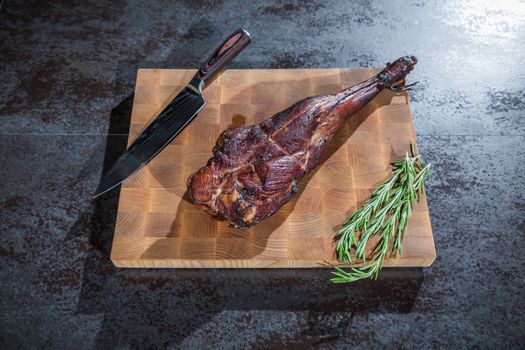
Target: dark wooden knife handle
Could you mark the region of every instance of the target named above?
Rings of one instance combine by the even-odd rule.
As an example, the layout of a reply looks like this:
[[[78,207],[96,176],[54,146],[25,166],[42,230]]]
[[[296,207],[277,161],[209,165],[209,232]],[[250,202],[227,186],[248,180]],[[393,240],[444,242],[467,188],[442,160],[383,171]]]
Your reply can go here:
[[[250,33],[243,29],[237,29],[219,46],[216,49],[202,65],[194,77],[201,80],[207,85],[220,73],[224,66],[236,57],[240,51],[242,51],[251,41]]]

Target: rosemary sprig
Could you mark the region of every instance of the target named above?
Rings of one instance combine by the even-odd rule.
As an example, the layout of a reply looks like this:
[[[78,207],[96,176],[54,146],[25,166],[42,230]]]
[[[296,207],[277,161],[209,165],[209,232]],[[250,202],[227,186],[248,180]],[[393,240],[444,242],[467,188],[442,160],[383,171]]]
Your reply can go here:
[[[332,273],[336,276],[330,280],[335,283],[344,283],[366,278],[377,278],[379,272],[383,265],[385,257],[389,254],[402,253],[402,241],[408,225],[408,220],[412,213],[412,204],[419,200],[419,195],[424,189],[424,180],[430,176],[430,165],[424,165],[419,155],[414,155],[414,150],[411,145],[411,157],[407,152],[406,157],[393,163],[393,173],[391,178],[377,188],[359,210],[354,213],[343,225],[337,236],[339,240],[337,247],[338,260],[351,265],[358,262],[364,263],[359,267],[352,267],[347,271],[339,267]],[[375,236],[379,236],[378,240],[370,255],[366,256],[365,249],[369,240]]]

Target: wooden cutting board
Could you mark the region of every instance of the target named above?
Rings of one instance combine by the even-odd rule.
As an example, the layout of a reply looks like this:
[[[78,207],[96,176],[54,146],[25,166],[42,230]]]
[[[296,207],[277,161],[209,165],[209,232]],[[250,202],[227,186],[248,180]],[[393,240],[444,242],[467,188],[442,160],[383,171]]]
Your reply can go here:
[[[301,181],[298,194],[275,215],[249,230],[230,228],[225,221],[220,221],[199,210],[189,201],[186,191],[187,178],[210,159],[212,148],[218,136],[225,128],[260,122],[306,96],[332,93],[366,79],[377,73],[378,69],[277,69],[273,70],[227,70],[204,91],[206,106],[184,131],[146,166],[124,182],[121,190],[117,221],[111,255],[112,262],[118,267],[177,267],[182,268],[233,267],[320,267],[323,262],[336,263],[334,235],[340,224],[354,212],[379,184],[389,176],[389,163],[404,156],[411,142],[415,144],[415,134],[407,95],[384,91],[366,107],[348,121],[324,155],[321,165]],[[129,140],[129,144],[194,75],[195,70],[139,69],[137,77]],[[403,244],[403,256],[387,259],[384,266],[429,266],[436,257],[427,203],[424,195],[421,202],[416,205]]]

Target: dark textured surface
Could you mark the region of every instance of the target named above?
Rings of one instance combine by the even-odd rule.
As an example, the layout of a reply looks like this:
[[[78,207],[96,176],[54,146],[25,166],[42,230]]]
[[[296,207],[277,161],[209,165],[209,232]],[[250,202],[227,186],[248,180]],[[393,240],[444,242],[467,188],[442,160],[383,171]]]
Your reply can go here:
[[[220,1],[140,2],[6,1],[0,10],[0,173],[1,193],[0,280],[0,348],[221,348],[280,347],[363,348],[521,348],[525,342],[524,299],[525,237],[524,161],[525,125],[525,3],[516,1],[424,1],[343,2],[338,1],[278,2],[224,2]],[[329,270],[120,270],[113,267],[108,258],[115,217],[117,192],[94,201],[90,200],[104,166],[112,162],[125,145],[136,67],[195,67],[223,37],[240,25],[250,30],[254,42],[230,65],[237,68],[378,66],[405,54],[415,54],[420,60],[410,79],[421,83],[411,97],[420,149],[426,160],[433,163],[434,173],[427,189],[438,257],[433,266],[425,269],[385,270],[378,282],[367,281],[343,286],[328,285]]]

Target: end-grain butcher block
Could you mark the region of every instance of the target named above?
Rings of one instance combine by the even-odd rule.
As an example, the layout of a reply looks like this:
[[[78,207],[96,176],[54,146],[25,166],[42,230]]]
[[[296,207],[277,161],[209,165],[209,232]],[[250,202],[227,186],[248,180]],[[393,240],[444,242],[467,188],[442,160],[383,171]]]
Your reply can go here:
[[[261,124],[269,117],[306,97],[331,94],[376,76],[382,69],[372,68],[322,68],[316,69],[228,69],[204,90],[206,105],[195,119],[163,150],[150,162],[124,182],[121,189],[110,260],[117,266],[131,268],[294,268],[328,267],[338,263],[334,237],[344,221],[365,202],[376,187],[391,175],[390,163],[404,157],[412,144],[418,148],[408,93],[395,93],[386,89],[346,121],[322,152],[321,160],[316,168],[297,182],[297,194],[270,217],[246,229],[230,227],[228,221],[215,218],[194,205],[187,188],[187,179],[207,162],[220,135],[225,129]],[[137,77],[130,127],[129,145],[196,73],[196,69],[139,69]],[[403,267],[429,266],[436,256],[428,207],[424,193],[419,203],[415,205],[403,243],[403,255],[386,258],[384,267]],[[375,243],[371,240],[366,252],[371,252]]]
[[[259,124],[225,130],[220,136],[213,150],[213,157],[200,169],[188,179],[188,191],[195,204],[199,207],[213,215],[226,218],[233,227],[246,228],[256,224],[275,213],[296,194],[298,182],[318,165],[325,148],[348,118],[362,108],[383,90],[404,79],[417,62],[415,57],[408,56],[398,59],[372,78],[332,95],[323,95],[306,98],[296,103]]]

